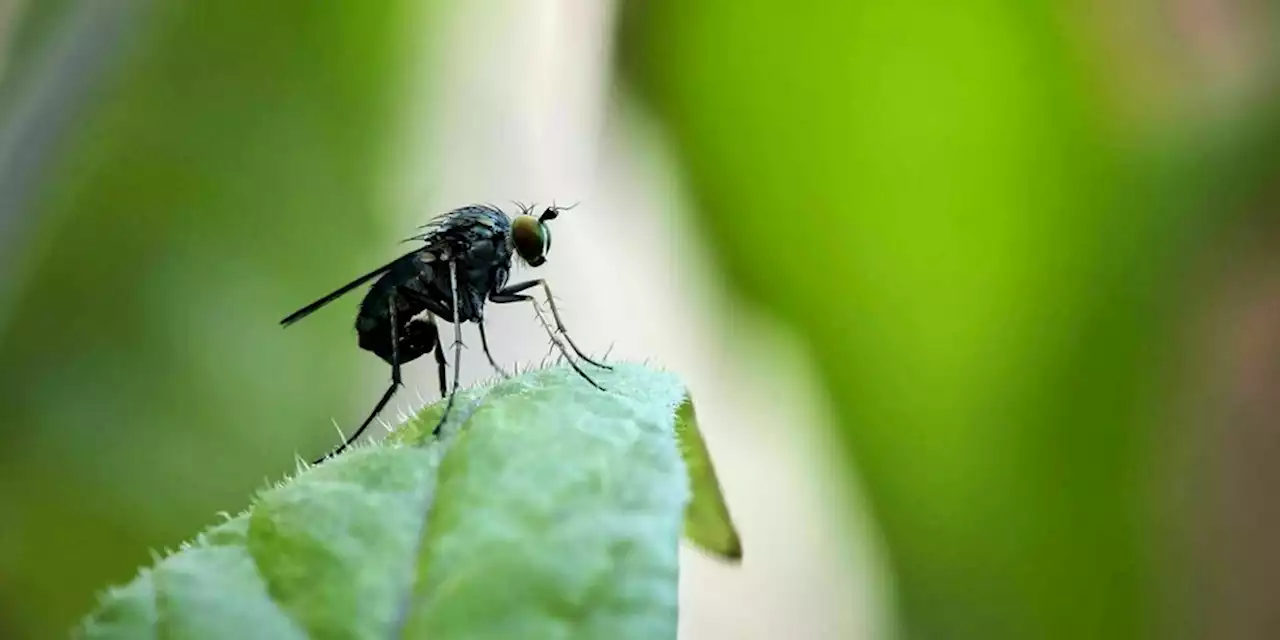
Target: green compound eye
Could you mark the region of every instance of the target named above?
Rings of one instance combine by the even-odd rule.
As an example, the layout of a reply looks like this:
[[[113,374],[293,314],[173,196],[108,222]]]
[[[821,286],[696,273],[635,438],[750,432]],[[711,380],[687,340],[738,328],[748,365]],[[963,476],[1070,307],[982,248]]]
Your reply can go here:
[[[546,259],[546,254],[549,250],[551,241],[549,229],[543,222],[531,215],[519,215],[512,221],[512,240],[516,251],[521,258],[531,266],[536,267],[544,263]]]

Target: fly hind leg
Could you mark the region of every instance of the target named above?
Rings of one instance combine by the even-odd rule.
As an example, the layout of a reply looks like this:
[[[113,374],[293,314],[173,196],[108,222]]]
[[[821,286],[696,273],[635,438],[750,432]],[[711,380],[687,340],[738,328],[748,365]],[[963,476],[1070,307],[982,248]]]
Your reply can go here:
[[[416,359],[437,346],[438,334],[433,322],[410,319],[402,325],[398,323],[395,296],[388,298],[388,313],[385,320],[372,316],[361,317],[357,324],[361,347],[376,354],[392,367],[391,383],[371,412],[351,436],[347,437],[341,445],[325,456],[315,461],[316,465],[331,457],[336,456],[354,443],[386,406],[401,385],[401,366]]]

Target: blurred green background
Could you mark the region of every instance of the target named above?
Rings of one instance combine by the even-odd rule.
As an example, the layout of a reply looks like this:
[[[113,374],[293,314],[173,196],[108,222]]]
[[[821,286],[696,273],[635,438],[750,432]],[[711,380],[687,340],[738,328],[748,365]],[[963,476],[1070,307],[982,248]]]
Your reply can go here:
[[[888,557],[896,631],[907,638],[1065,638],[1274,637],[1280,634],[1280,556],[1267,542],[1280,521],[1270,495],[1280,439],[1280,272],[1272,213],[1280,202],[1280,108],[1275,87],[1277,10],[1269,3],[1158,0],[1120,5],[1047,2],[799,3],[652,0],[611,4],[604,93],[651,113],[695,208],[694,226],[737,299],[778,319],[800,334],[817,371]],[[279,330],[278,317],[382,260],[404,230],[391,212],[406,132],[437,114],[409,109],[432,62],[419,46],[455,7],[449,3],[73,2],[11,2],[5,12],[0,199],[0,637],[54,637],[87,610],[97,589],[127,580],[153,549],[174,546],[305,456],[332,445],[331,416],[357,416],[385,373],[356,349],[346,317]],[[451,36],[451,57],[481,56],[499,35],[481,29]],[[549,0],[537,7],[548,16],[588,10]]]

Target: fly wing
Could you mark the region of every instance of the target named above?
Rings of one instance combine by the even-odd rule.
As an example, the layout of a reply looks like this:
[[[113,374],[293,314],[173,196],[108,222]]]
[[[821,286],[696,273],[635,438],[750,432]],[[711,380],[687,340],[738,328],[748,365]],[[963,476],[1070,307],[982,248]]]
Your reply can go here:
[[[280,321],[281,325],[286,327],[304,318],[320,308],[333,301],[364,283],[388,271],[401,261],[409,258],[423,251],[422,247],[418,248],[360,277],[297,311]]]

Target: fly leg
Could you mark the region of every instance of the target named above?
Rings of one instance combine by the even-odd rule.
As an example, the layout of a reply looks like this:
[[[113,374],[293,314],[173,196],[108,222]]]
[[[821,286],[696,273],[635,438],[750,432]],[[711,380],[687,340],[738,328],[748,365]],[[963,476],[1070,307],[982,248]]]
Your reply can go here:
[[[396,318],[396,303],[394,294],[388,298],[390,321],[392,382],[372,411],[356,431],[334,450],[328,454],[316,460],[313,464],[319,464],[330,458],[339,454],[349,447],[365,430],[385,407],[401,384],[401,373],[398,330]]]
[[[598,362],[584,354],[578,346],[573,342],[566,329],[555,304],[551,289],[544,279],[536,279],[505,287],[490,295],[490,301],[497,303],[506,303],[527,300],[534,303],[535,309],[537,309],[536,301],[529,295],[517,295],[524,291],[539,285],[543,288],[554,319],[556,332],[561,335],[578,357],[594,366],[608,370],[613,368]]]
[[[488,345],[485,327],[483,317],[477,322],[479,329],[479,333],[482,345],[482,349],[489,361],[492,367],[504,378],[510,378],[510,374],[507,373],[504,368],[499,365],[494,358],[491,353]]]
[[[596,362],[584,354],[570,338],[556,308],[550,288],[544,280],[536,279],[509,286],[490,294],[489,301],[498,304],[528,301],[533,305],[535,312],[555,345],[573,369],[583,378],[598,389],[605,390],[582,370],[565,349],[564,342],[583,360],[603,369],[612,369],[612,367]],[[539,285],[543,287],[555,322],[554,330],[546,320],[535,299],[531,296],[521,292]],[[559,340],[559,336],[564,336],[564,341]]]
[[[429,351],[433,353],[436,361],[440,393],[440,398],[444,399],[447,394],[447,388],[446,384],[447,376],[446,370],[447,364],[439,337],[438,326],[435,321],[435,316],[428,312],[422,317],[414,318],[407,326],[407,334],[405,343],[416,357]]]
[[[437,364],[437,368],[440,394],[440,398],[445,398],[448,392],[447,387],[447,375],[446,370],[447,364],[442,343],[437,339],[433,352]]]
[[[456,262],[451,259],[449,263],[451,285],[452,305],[454,312],[454,320],[453,324],[455,336],[454,347],[454,372],[453,383],[448,395],[445,408],[438,423],[433,430],[433,436],[438,436],[447,419],[452,408],[459,385],[460,377],[460,361],[462,344],[461,333],[461,322],[459,321],[458,286]],[[437,349],[443,348],[437,341]],[[438,363],[443,355],[437,355]]]

